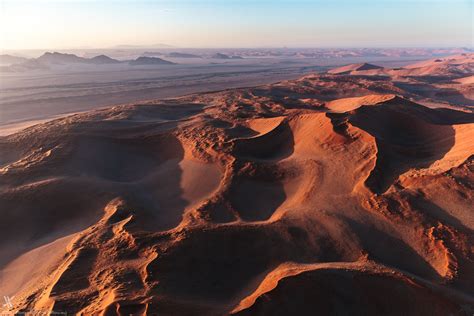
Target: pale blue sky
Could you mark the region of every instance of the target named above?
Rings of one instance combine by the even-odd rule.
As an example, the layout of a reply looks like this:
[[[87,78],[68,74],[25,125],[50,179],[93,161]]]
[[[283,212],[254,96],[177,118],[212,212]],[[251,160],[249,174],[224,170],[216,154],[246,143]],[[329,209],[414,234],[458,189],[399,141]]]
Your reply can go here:
[[[379,47],[393,46],[404,47],[473,46],[473,20],[474,0],[313,0],[263,0],[259,1],[241,0],[182,0],[134,1],[118,0],[114,1],[74,0],[53,1],[43,0],[0,0],[0,48],[7,49],[36,48],[103,48],[118,45],[149,45],[160,43],[181,47]]]

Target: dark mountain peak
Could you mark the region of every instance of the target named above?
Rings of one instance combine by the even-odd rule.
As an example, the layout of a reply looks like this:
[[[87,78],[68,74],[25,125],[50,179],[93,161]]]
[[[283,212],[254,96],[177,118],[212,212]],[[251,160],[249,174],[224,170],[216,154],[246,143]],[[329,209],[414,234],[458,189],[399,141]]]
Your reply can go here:
[[[90,62],[94,64],[113,64],[120,63],[120,61],[112,58],[108,56],[102,54],[94,57],[90,59]]]
[[[212,54],[211,58],[220,59],[244,59],[240,56],[238,56],[234,55],[230,56],[226,54],[221,53],[217,53],[213,55]]]
[[[170,65],[175,64],[175,63],[156,57],[152,57],[142,56],[136,59],[129,62],[130,65]]]
[[[24,62],[28,60],[27,58],[16,56],[11,55],[7,54],[2,54],[4,55],[0,55],[0,64],[14,64]]]
[[[217,53],[213,55],[212,58],[221,59],[230,59],[231,57],[225,54],[221,53]]]
[[[36,59],[43,62],[52,63],[86,63],[88,59],[77,56],[73,54],[54,52],[46,52],[41,56],[40,57]]]

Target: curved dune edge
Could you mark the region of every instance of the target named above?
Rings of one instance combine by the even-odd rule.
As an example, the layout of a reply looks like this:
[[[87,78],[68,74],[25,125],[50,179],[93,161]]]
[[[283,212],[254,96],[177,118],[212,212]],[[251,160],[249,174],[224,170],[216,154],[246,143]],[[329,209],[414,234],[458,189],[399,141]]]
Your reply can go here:
[[[266,118],[252,119],[247,121],[248,126],[253,130],[257,132],[261,135],[266,134],[277,127],[284,119],[284,117],[277,117],[273,118]]]
[[[66,309],[71,293],[89,302],[77,314],[94,314],[100,311],[119,310],[121,297],[125,294],[120,284],[114,284],[114,279],[109,278],[114,274],[118,275],[132,271],[145,281],[147,277],[146,266],[156,258],[156,254],[152,249],[143,251],[135,260],[117,260],[117,264],[112,266],[96,275],[97,271],[92,270],[97,265],[101,265],[100,261],[108,261],[118,255],[107,250],[103,253],[98,252],[102,243],[118,246],[128,245],[128,253],[133,254],[135,241],[133,237],[124,227],[133,219],[133,215],[124,214],[124,205],[122,200],[116,199],[106,207],[104,216],[98,223],[83,231],[67,239],[69,243],[59,264],[49,264],[45,273],[48,277],[40,281],[32,279],[33,285],[22,290],[20,295],[15,296],[15,306],[29,305],[28,309],[49,313]],[[142,290],[145,295],[147,291],[146,286]],[[18,309],[14,312],[19,312],[24,309]]]
[[[270,131],[265,134],[250,138],[236,140],[237,155],[246,158],[251,157],[273,165],[285,195],[285,199],[272,213],[270,217],[266,216],[258,219],[274,222],[286,215],[291,215],[292,209],[297,208],[313,203],[318,199],[327,200],[346,194],[359,193],[367,191],[363,183],[368,176],[375,163],[377,149],[374,138],[364,131],[352,125],[345,121],[341,122],[335,121],[324,113],[307,113],[292,115],[281,122]],[[346,172],[343,179],[336,176],[341,171]],[[268,151],[273,152],[273,156],[264,156]],[[252,186],[252,182],[246,182],[246,186]],[[248,207],[254,212],[259,211],[252,209],[247,202]],[[321,187],[329,189],[322,192]],[[254,167],[250,162],[249,167]],[[261,197],[255,196],[257,200]]]
[[[335,269],[351,269],[361,268],[364,264],[359,262],[351,263],[338,262],[336,263],[326,263],[304,264],[290,262],[282,264],[267,274],[255,290],[249,295],[241,300],[236,307],[231,310],[229,314],[235,314],[252,306],[259,297],[271,291],[276,288],[282,279],[291,277],[308,271],[312,271],[320,269],[326,269],[330,268]]]
[[[75,234],[69,236],[63,237],[48,244],[34,249],[22,255],[3,268],[0,275],[0,291],[9,296],[13,296],[17,293],[25,291],[29,289],[37,287],[45,282],[47,282],[45,276],[49,274],[50,270],[57,267],[67,253],[67,245],[75,238]],[[19,296],[17,299],[21,299]]]
[[[282,306],[275,305],[271,298],[273,292],[278,289],[281,284],[300,276],[304,277],[304,274],[324,272],[337,273],[339,271],[343,273],[364,275],[368,277],[377,278],[384,278],[388,281],[391,279],[413,289],[416,292],[422,293],[436,297],[445,297],[440,305],[448,310],[459,312],[456,305],[466,303],[468,304],[473,302],[472,297],[466,296],[459,292],[446,290],[428,281],[392,268],[361,258],[361,260],[356,262],[337,262],[310,264],[302,264],[290,262],[282,264],[269,273],[259,285],[257,289],[248,296],[241,300],[239,304],[229,312],[232,314],[246,314],[247,310],[252,315],[251,309],[255,306],[257,300],[260,300],[260,307],[265,306],[265,304],[285,310],[291,306],[290,302],[282,302]],[[313,300],[324,299],[313,295]],[[311,296],[311,293],[302,293],[302,295]],[[307,303],[311,306],[315,301]],[[422,309],[430,310],[430,307]],[[319,286],[317,283],[313,286]]]
[[[332,101],[328,102],[325,106],[327,108],[331,111],[337,113],[341,113],[351,111],[356,109],[364,105],[374,105],[388,101],[394,99],[396,95],[389,94],[387,95],[370,95],[359,97],[347,98],[339,99]]]
[[[430,166],[425,170],[421,170],[431,174],[439,174],[446,171],[450,169],[458,166],[465,162],[474,152],[474,142],[472,141],[474,138],[474,124],[464,124],[460,125],[453,125],[452,127],[454,130],[454,144],[446,154],[440,159],[436,161]]]
[[[474,75],[470,76],[469,76],[454,80],[455,82],[465,85],[474,84]]]

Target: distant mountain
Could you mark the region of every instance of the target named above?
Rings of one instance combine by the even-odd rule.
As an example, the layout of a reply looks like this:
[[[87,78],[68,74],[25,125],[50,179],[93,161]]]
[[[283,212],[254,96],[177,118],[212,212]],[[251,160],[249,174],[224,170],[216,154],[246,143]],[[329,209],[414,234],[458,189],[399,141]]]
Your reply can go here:
[[[218,59],[244,59],[240,56],[231,56],[221,53],[217,53],[213,55],[212,54],[211,58]]]
[[[149,57],[141,56],[143,57],[138,57],[138,58],[129,62],[130,65],[170,65],[175,64],[175,63],[156,57]]]
[[[164,55],[163,53],[159,52],[153,52],[147,51],[145,52],[141,55],[146,56],[160,56]]]
[[[69,54],[56,52],[50,53],[52,52],[47,52],[40,56],[36,60],[42,63],[55,64],[71,64],[75,63],[92,64],[97,64],[95,65],[104,64],[114,64],[121,62],[108,56],[102,55],[96,56],[92,58],[84,58],[73,54]]]
[[[92,58],[88,61],[89,63],[98,64],[115,64],[120,63],[120,61],[109,57],[109,56],[104,55],[100,55]]]
[[[172,52],[168,54],[167,53],[167,57],[176,58],[201,58],[201,56],[193,54],[188,53]]]
[[[48,69],[48,66],[43,63],[44,62],[39,61],[36,59],[26,59],[26,61],[9,65],[0,67],[0,71],[3,72],[20,72],[34,70],[44,69]]]
[[[24,62],[28,60],[27,58],[4,54],[5,55],[0,55],[0,64],[15,64]]]
[[[121,63],[122,62],[105,55],[99,55],[92,58],[85,58],[72,54],[53,52],[47,52],[35,59],[17,59],[22,61],[14,65],[2,67],[2,71],[21,71],[31,69],[47,68],[47,65],[58,64],[92,64],[96,65],[115,64]],[[127,62],[131,65],[170,65],[175,63],[156,57],[143,56]],[[1,55],[5,60],[11,61],[13,56],[5,55]],[[6,61],[5,65],[9,65]]]
[[[57,64],[81,63],[87,63],[88,59],[72,54],[69,54],[56,52],[50,53],[52,52],[46,52],[41,56],[37,58],[38,61],[43,62]]]
[[[217,53],[213,55],[212,54],[211,58],[220,59],[230,59],[230,56],[227,55],[222,53]]]

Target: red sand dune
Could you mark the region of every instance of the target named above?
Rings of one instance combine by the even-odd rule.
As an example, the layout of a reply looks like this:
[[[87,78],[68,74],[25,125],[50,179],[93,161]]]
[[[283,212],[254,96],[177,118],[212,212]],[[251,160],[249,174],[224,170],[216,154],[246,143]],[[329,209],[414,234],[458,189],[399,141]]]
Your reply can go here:
[[[429,81],[398,76],[359,76],[357,67],[342,74],[317,74],[265,86],[217,92],[147,103],[119,106],[75,115],[40,124],[0,139],[0,212],[0,293],[14,297],[14,312],[39,310],[88,315],[218,315],[226,314],[261,315],[470,315],[474,310],[474,213],[474,117],[471,106],[472,85],[456,83],[458,74],[433,72]],[[457,57],[442,63],[462,73],[468,63]],[[430,67],[432,62],[405,69]]]
[[[329,70],[328,73],[333,74],[344,74],[355,73],[361,71],[376,70],[380,70],[384,68],[376,65],[365,63],[361,63],[359,64],[352,64]]]
[[[470,75],[472,76],[469,76],[454,80],[454,81],[464,85],[474,84],[474,75]]]
[[[345,74],[358,75],[371,75],[388,76],[396,78],[405,77],[433,76],[446,77],[457,77],[468,76],[474,72],[474,54],[462,54],[429,60],[405,66],[401,68],[391,69],[365,63],[361,64],[352,64],[332,69],[327,72],[330,74],[336,74],[341,75]]]

